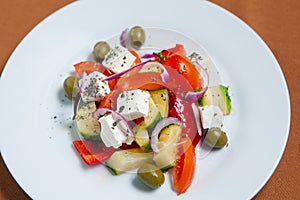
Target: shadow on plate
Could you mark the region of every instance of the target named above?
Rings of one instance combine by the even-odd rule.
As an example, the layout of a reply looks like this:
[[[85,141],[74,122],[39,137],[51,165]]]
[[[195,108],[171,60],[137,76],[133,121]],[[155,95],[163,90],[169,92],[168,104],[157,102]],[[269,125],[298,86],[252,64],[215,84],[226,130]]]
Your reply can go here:
[[[148,187],[141,182],[137,176],[135,176],[135,177],[132,181],[133,186],[142,191],[147,192],[152,192],[156,190],[154,189],[152,189]]]

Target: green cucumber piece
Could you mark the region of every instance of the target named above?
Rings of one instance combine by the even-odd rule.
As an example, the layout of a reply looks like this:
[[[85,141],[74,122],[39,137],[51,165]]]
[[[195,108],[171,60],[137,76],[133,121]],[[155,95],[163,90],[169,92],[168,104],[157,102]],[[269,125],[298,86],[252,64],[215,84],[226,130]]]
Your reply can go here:
[[[176,158],[178,151],[177,144],[180,138],[182,127],[179,125],[175,124],[171,124],[163,129],[160,133],[159,138],[159,142],[158,149],[159,149],[158,153],[154,153],[153,159],[157,167],[161,169],[162,171],[166,171],[171,168],[175,166]]]
[[[152,131],[152,130],[156,124],[161,118],[162,117],[160,112],[158,108],[154,102],[152,98],[150,98],[149,101],[149,112],[147,116],[145,118],[144,116],[144,121],[139,124],[136,126],[135,126],[133,130],[135,135],[135,139],[138,145],[145,151],[149,151],[151,150],[149,134],[148,133]]]
[[[158,90],[155,90],[149,91],[150,95],[157,107],[160,112],[162,117],[168,117],[169,113],[169,99],[168,90],[166,89],[162,89]]]
[[[100,140],[100,124],[97,119],[96,120],[93,116],[93,112],[96,110],[96,106],[95,102],[90,102],[79,108],[79,109],[76,116],[75,117],[75,122],[79,132],[82,136],[83,138],[87,140],[98,141]]]
[[[144,121],[145,127],[146,128],[150,130],[154,128],[155,124],[161,119],[161,114],[158,108],[154,102],[152,98],[150,98],[149,101],[149,111],[146,117],[144,117]]]
[[[117,151],[112,154],[112,155],[106,162],[107,167],[111,170],[113,174],[118,175],[125,172],[131,171],[140,167],[144,164],[148,162],[151,162],[153,158],[153,153],[145,153],[142,149],[138,148],[133,148],[135,149],[130,149]]]
[[[219,86],[210,87],[208,88],[203,97],[199,99],[199,105],[201,106],[210,105],[214,105],[219,107],[222,111],[224,115],[229,115],[231,111],[231,99],[229,95],[228,89],[229,88],[223,85],[217,85]]]
[[[134,133],[135,135],[135,139],[136,143],[140,146],[141,149],[147,152],[151,150],[149,134],[144,122],[141,122],[141,123],[133,128]]]

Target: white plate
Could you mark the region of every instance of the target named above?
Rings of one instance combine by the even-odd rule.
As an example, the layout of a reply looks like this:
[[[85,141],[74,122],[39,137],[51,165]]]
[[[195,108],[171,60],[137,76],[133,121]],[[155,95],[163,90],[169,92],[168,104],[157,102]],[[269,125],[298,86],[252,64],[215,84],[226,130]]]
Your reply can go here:
[[[28,195],[34,199],[98,199],[103,197],[114,199],[153,199],[157,197],[167,199],[248,199],[254,196],[264,185],[275,169],[283,153],[289,133],[290,117],[290,102],[286,83],[280,67],[272,53],[255,32],[236,17],[223,9],[207,1],[183,1],[179,0],[167,1],[152,0],[145,4],[138,0],[126,1],[104,1],[90,0],[75,2],[61,9],[44,20],[28,34],[16,49],[9,60],[2,74],[0,88],[2,95],[0,100],[1,110],[1,129],[0,133],[1,153],[6,164],[12,175]],[[87,58],[95,41],[106,39],[126,28],[137,24],[147,27],[158,27],[176,30],[189,36],[204,47],[219,69],[225,83],[230,86],[233,107],[232,114],[226,122],[226,129],[230,139],[229,146],[223,150],[212,153],[203,160],[198,160],[196,176],[188,192],[178,197],[171,189],[170,184],[165,184],[161,189],[153,191],[146,190],[138,184],[137,179],[131,174],[114,177],[102,166],[86,167],[79,158],[72,146],[72,141],[76,136],[70,128],[72,112],[71,106],[62,96],[61,87],[64,79],[72,70],[72,64]]]

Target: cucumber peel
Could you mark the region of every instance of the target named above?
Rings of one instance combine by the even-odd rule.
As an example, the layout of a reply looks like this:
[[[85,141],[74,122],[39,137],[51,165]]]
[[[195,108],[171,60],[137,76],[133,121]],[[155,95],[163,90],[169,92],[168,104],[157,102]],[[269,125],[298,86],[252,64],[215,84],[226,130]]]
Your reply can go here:
[[[100,141],[100,125],[98,121],[98,120],[93,117],[93,113],[96,109],[96,105],[95,102],[90,102],[80,107],[75,117],[75,122],[79,132],[84,139],[89,140],[96,141]]]
[[[200,98],[198,102],[200,106],[210,105],[214,105],[219,107],[222,111],[224,115],[229,115],[231,111],[231,99],[229,95],[228,89],[229,88],[223,85],[217,85],[219,86],[209,87],[202,98]]]

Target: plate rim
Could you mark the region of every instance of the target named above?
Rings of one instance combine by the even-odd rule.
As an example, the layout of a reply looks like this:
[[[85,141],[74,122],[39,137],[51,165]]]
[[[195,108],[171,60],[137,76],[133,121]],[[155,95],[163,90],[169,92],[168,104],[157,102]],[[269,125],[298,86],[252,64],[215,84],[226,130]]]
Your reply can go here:
[[[280,155],[277,158],[272,170],[260,185],[261,186],[257,186],[257,190],[253,192],[252,198],[262,189],[269,180],[274,173],[280,162],[285,151],[290,131],[291,119],[291,103],[289,90],[288,85],[281,67],[272,51],[262,38],[248,25],[241,19],[229,11],[210,1],[205,2],[209,4],[214,7],[220,10],[229,14],[237,20],[250,30],[253,35],[264,45],[265,50],[267,50],[273,59],[276,63],[277,71],[280,72],[280,76],[286,93],[286,101],[288,108],[287,112],[288,116],[288,123],[285,128],[286,130],[284,145],[281,149]],[[18,50],[22,44],[26,42],[27,38],[31,36],[31,33],[39,29],[41,25],[47,23],[47,21],[53,18],[58,13],[62,12],[75,4],[81,3],[76,1],[75,1],[57,10],[45,18],[26,34],[26,35],[19,43],[13,51],[9,58],[4,66],[0,79],[0,83],[3,83],[3,79],[7,78],[7,69],[9,66],[11,61]],[[24,192],[31,196],[31,195],[27,193],[28,189],[25,188],[26,184],[20,185],[21,180],[17,181],[17,177],[13,174],[9,165],[9,159],[1,152],[3,152],[1,148],[1,142],[0,144],[0,152],[5,163],[7,168]]]

